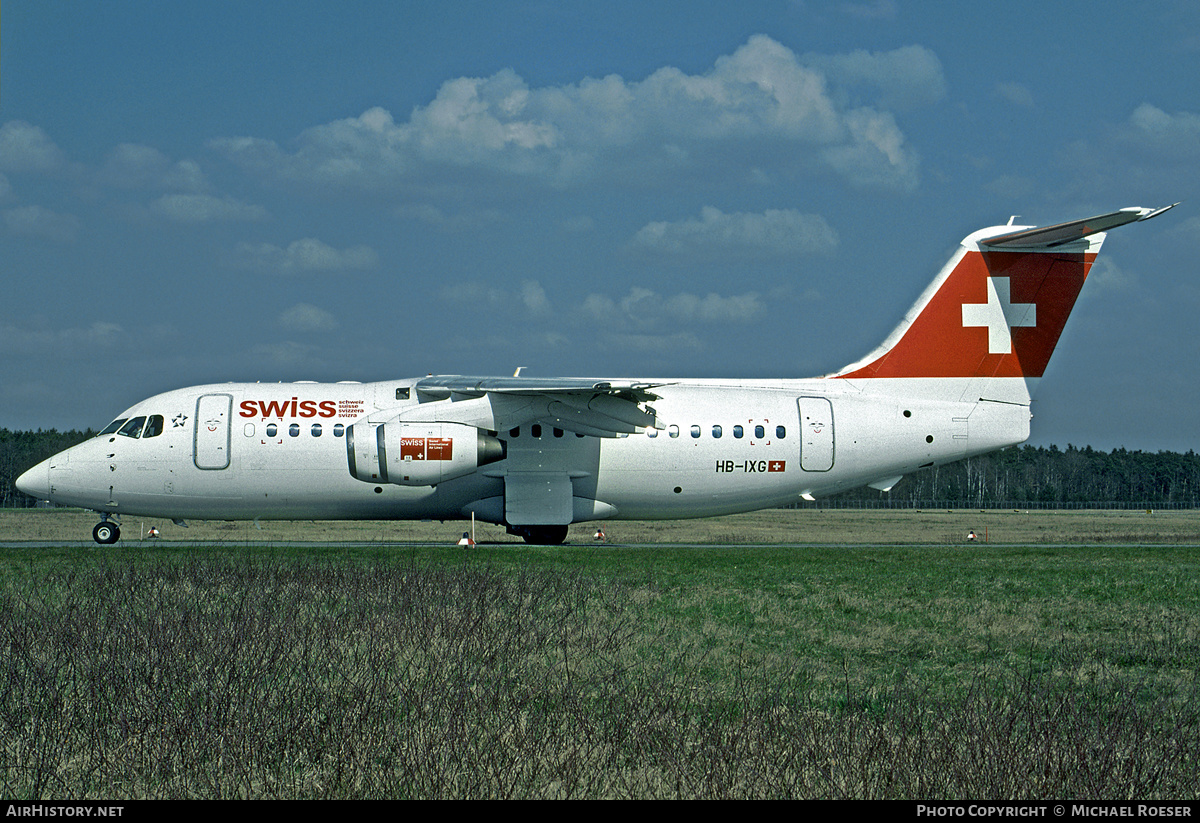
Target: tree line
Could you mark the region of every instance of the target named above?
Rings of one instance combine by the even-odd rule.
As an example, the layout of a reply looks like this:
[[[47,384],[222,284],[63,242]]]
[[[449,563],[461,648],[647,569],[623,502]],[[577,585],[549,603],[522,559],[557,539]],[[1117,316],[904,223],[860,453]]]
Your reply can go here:
[[[1165,506],[1184,508],[1200,507],[1200,456],[1191,450],[1185,453],[1118,449],[1108,452],[1070,445],[1065,449],[1024,445],[927,469],[905,477],[886,493],[867,488],[842,493],[834,498],[840,503],[887,501],[892,506],[924,504],[985,508],[1015,505],[1058,506],[1110,504]]]
[[[1024,445],[928,469],[907,476],[886,493],[867,488],[845,492],[831,499],[841,504],[858,502],[875,504],[884,499],[891,505],[929,504],[988,508],[1015,504],[1058,505],[1109,503],[1200,507],[1200,456],[1190,449],[1187,453],[1130,451],[1123,448],[1108,452],[1068,445],[1066,449]],[[37,502],[15,489],[15,479],[24,471],[56,453],[96,435],[94,430],[60,432],[56,430],[14,431],[0,428],[0,507],[33,507]]]
[[[16,431],[0,428],[0,508],[20,508],[36,506],[37,501],[16,489],[15,481],[23,472],[58,452],[91,438],[98,433],[92,429],[82,431],[74,430],[60,432],[55,429],[31,431]]]

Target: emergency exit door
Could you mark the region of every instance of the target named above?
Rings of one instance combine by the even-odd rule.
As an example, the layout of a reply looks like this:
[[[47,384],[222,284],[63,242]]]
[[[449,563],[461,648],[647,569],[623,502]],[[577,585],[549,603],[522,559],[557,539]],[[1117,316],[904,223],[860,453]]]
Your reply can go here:
[[[801,448],[800,461],[802,470],[812,472],[824,472],[832,469],[835,455],[834,425],[832,405],[828,398],[802,397],[798,399],[801,428]]]

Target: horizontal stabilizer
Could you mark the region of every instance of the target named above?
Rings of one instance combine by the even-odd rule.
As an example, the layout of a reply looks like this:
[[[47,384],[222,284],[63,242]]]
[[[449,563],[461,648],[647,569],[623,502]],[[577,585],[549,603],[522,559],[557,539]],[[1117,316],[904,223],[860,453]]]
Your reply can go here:
[[[1029,249],[1034,248],[1050,248],[1066,244],[1126,224],[1150,219],[1174,207],[1177,203],[1158,209],[1151,209],[1136,207],[1125,208],[1118,211],[1081,220],[1072,221],[1050,226],[1025,229],[980,240],[980,244],[992,248],[1004,249],[1009,248]]]

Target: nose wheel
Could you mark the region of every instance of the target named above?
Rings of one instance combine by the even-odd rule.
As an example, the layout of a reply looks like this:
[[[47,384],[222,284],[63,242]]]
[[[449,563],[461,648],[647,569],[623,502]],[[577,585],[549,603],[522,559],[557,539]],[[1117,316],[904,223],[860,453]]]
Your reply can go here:
[[[110,545],[116,543],[120,537],[120,530],[119,525],[114,522],[105,520],[101,522],[94,527],[92,535],[95,542],[104,545]]]

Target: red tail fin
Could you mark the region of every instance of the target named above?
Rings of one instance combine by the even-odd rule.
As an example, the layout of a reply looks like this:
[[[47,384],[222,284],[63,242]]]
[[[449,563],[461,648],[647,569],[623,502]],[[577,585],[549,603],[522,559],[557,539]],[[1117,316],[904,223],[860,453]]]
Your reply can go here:
[[[981,230],[964,239],[961,248],[879,349],[833,376],[845,378],[938,378],[1041,377],[1104,239],[1103,232],[1122,224],[1150,218],[1164,211],[1136,208],[1048,227],[1027,229],[1007,226]]]

